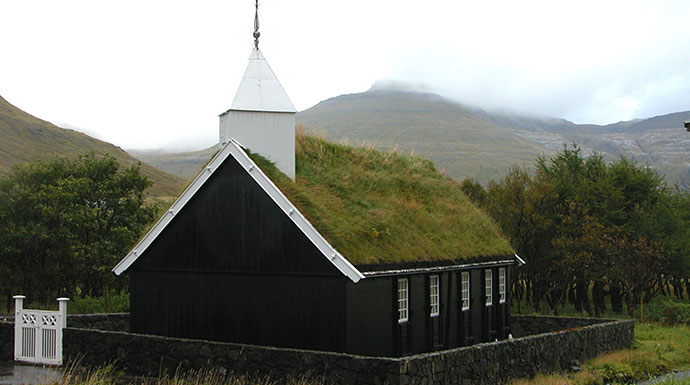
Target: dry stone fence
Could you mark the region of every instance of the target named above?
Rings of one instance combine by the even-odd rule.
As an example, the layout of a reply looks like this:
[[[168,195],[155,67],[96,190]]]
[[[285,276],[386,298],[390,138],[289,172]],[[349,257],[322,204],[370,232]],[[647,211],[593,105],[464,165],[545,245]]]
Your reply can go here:
[[[84,364],[93,365],[113,364],[131,374],[156,376],[161,372],[173,373],[177,370],[211,368],[224,372],[244,373],[274,376],[278,379],[306,374],[345,384],[491,384],[504,383],[513,378],[530,377],[538,373],[568,370],[587,359],[603,353],[628,347],[632,345],[634,320],[605,320],[561,317],[515,316],[513,325],[514,339],[476,345],[431,353],[396,358],[359,356],[339,353],[279,348],[135,334],[128,332],[128,314],[68,316],[68,323],[63,336],[64,353],[67,360],[80,357]],[[14,329],[12,319],[0,321],[0,359],[12,359]]]

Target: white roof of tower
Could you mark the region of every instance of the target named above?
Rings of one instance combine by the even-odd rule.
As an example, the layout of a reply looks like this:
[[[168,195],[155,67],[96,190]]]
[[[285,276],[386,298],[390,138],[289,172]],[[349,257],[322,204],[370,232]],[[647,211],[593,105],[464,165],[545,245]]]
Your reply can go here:
[[[256,111],[279,112],[288,112],[295,113],[296,109],[292,103],[265,59],[257,47],[255,48],[250,55],[247,67],[229,111],[233,110]]]

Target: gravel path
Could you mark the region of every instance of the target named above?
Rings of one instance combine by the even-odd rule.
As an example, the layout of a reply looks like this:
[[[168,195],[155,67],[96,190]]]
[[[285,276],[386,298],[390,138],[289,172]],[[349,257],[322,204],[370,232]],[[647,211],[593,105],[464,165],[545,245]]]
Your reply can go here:
[[[650,385],[659,383],[665,380],[672,379],[678,380],[689,379],[690,377],[690,370],[684,370],[682,371],[674,371],[665,375],[648,380],[647,381],[638,383],[637,385]]]
[[[0,362],[0,385],[31,384],[42,384],[51,383],[58,380],[62,373],[60,368],[45,366],[35,366],[18,364],[14,362]]]

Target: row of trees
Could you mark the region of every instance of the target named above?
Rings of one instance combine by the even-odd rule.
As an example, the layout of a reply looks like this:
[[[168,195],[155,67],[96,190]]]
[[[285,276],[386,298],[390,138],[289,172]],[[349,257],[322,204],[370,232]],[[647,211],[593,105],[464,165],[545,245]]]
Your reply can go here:
[[[50,303],[57,297],[81,295],[100,296],[107,290],[121,290],[126,283],[123,279],[116,280],[110,270],[126,253],[154,217],[156,208],[145,202],[144,192],[152,183],[140,172],[138,166],[121,169],[115,159],[107,156],[100,158],[90,154],[74,160],[58,159],[15,167],[9,176],[0,179],[0,293],[6,301],[6,309],[10,308],[12,295],[20,293],[28,296],[29,300]]]
[[[553,158],[539,158],[534,171],[513,167],[504,179],[490,183],[486,190],[474,180],[463,180],[462,187],[468,196],[491,214],[519,254],[526,257],[528,264],[519,270],[513,285],[515,295],[538,311],[549,310],[557,314],[559,308],[568,301],[574,304],[576,309],[597,316],[605,310],[608,295],[614,312],[622,312],[624,302],[631,316],[637,304],[648,301],[669,287],[680,297],[690,282],[690,197],[687,193],[666,185],[660,175],[652,169],[625,158],[609,164],[598,154],[586,156],[576,145],[566,147]]]

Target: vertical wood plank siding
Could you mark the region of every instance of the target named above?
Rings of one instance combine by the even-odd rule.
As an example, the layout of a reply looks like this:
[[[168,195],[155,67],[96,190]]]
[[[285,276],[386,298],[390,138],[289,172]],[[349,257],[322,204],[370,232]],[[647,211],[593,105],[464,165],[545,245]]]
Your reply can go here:
[[[281,210],[233,159],[228,159],[176,217],[139,259],[130,267],[132,332],[288,347],[341,351],[345,349],[345,277],[333,267]]]
[[[439,275],[440,315],[436,321],[439,329],[440,344],[436,345],[433,341],[433,326],[429,311],[429,274],[404,275],[409,281],[409,321],[402,325],[398,324],[397,298],[398,280],[401,276],[369,277],[357,283],[346,282],[347,303],[346,308],[346,332],[347,346],[345,352],[356,354],[376,356],[397,356],[453,348],[491,340],[506,338],[510,331],[509,318],[499,319],[507,315],[502,311],[509,311],[510,294],[507,283],[507,300],[499,313],[497,308],[498,300],[498,288],[494,290],[495,300],[490,313],[486,311],[484,299],[484,268],[475,268],[468,271],[470,275],[470,310],[465,312],[461,311],[461,270],[433,274]],[[497,327],[502,333],[489,333],[485,326],[488,322]],[[506,266],[506,280],[508,281],[512,266]]]
[[[263,276],[239,274],[234,275],[185,272],[135,271],[131,273],[132,282],[131,321],[131,331],[138,333],[240,343],[334,351],[345,351],[345,315],[344,311],[345,279],[325,277],[293,276]]]
[[[253,180],[233,158],[229,157],[175,218],[138,260],[132,265],[131,269],[171,269],[246,272],[304,273],[343,276],[324,257],[261,188]]]

